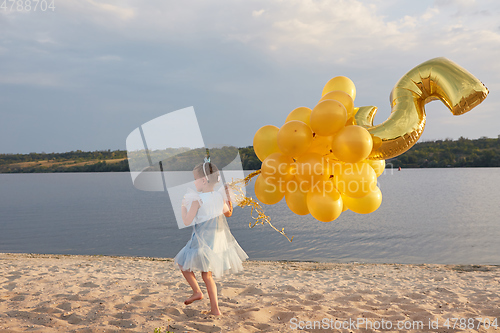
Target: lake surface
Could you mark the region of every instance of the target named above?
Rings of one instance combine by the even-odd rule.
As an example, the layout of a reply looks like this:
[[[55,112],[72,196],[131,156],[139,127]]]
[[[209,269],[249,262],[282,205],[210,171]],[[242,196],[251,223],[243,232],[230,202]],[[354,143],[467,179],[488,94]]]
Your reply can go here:
[[[388,170],[378,178],[383,197],[382,206],[372,214],[362,215],[347,210],[337,220],[327,223],[320,222],[309,216],[297,216],[287,208],[285,200],[273,206],[265,206],[274,226],[294,239],[290,242],[268,225],[257,225],[251,229],[250,207],[236,208],[228,223],[234,236],[252,260],[308,260],[325,262],[473,264],[500,264],[500,168],[449,168],[445,169],[418,169]],[[178,229],[168,195],[164,192],[147,192],[134,189],[129,173],[52,173],[48,174],[0,174],[0,252],[22,252],[29,253],[111,255],[174,257],[190,238],[192,228]],[[254,197],[252,180],[247,189],[247,195]]]

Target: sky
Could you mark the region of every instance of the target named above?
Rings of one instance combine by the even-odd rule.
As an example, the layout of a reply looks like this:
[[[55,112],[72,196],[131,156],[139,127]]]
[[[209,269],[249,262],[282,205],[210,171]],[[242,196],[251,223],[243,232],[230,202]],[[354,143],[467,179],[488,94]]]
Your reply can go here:
[[[288,113],[300,106],[314,107],[320,98],[323,87],[329,79],[341,75],[349,77],[357,87],[355,106],[375,105],[379,108],[374,124],[382,123],[390,114],[389,94],[399,78],[422,62],[437,57],[446,57],[468,70],[488,87],[490,94],[482,104],[464,115],[454,116],[439,100],[426,105],[427,121],[421,141],[463,137],[475,139],[483,136],[497,138],[500,133],[500,100],[497,93],[500,89],[500,2],[493,0],[476,1],[470,0],[405,1],[399,0],[333,0],[329,1],[295,0],[242,1],[238,0],[207,1],[203,0],[167,1],[53,0],[54,10],[49,8],[45,11],[11,8],[12,2],[0,1],[0,47],[0,153],[60,152],[126,149],[126,137],[142,124],[173,111],[193,106],[205,144],[226,144],[240,147],[251,146],[256,130],[265,125],[282,126]]]

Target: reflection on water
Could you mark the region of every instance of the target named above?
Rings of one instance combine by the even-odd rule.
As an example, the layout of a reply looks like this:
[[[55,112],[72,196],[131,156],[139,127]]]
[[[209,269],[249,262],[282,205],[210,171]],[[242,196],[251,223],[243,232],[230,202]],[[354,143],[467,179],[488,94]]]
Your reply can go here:
[[[346,211],[335,221],[328,223],[319,222],[310,216],[298,216],[289,211],[284,200],[274,206],[266,206],[266,211],[272,218],[273,225],[280,230],[284,228],[287,235],[295,237],[291,243],[268,225],[259,225],[249,229],[250,209],[237,207],[228,222],[232,232],[251,260],[308,260],[338,262],[480,264],[500,264],[500,236],[499,209],[500,168],[471,168],[467,169],[404,169],[400,172],[388,170],[379,179],[383,200],[381,207],[369,216]],[[134,189],[129,173],[64,173],[60,174],[0,174],[0,252],[126,255],[139,256],[174,257],[190,238],[191,228],[178,230],[167,193],[145,192]],[[254,196],[253,181],[246,195]],[[191,181],[192,174],[187,171],[186,179]]]

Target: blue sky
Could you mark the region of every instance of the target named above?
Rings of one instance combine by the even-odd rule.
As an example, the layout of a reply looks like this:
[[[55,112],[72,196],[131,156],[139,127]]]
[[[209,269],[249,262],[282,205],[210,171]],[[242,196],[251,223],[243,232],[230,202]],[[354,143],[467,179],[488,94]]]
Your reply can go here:
[[[354,0],[330,1],[295,0],[237,1],[132,1],[54,0],[55,11],[21,11],[0,9],[0,153],[53,152],[126,149],[125,138],[139,125],[169,112],[193,106],[206,144],[229,144],[241,147],[251,145],[254,133],[262,126],[270,124],[280,127],[290,111],[299,106],[314,107],[326,82],[334,76],[345,75],[353,80],[357,89],[355,106],[376,105],[379,109],[374,123],[383,122],[390,115],[389,95],[394,85],[408,70],[429,59],[440,56],[449,58],[475,75],[488,87],[491,93],[479,107],[462,116],[454,116],[438,100],[427,105],[427,124],[421,140],[491,137],[500,135],[500,100],[497,93],[500,85],[500,2],[463,0],[415,1],[388,0],[358,1]]]

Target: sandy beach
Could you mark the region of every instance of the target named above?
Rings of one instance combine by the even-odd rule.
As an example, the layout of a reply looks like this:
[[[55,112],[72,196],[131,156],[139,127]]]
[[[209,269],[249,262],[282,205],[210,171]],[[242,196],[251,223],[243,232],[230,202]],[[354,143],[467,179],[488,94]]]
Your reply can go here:
[[[192,293],[172,259],[98,256],[19,254],[0,254],[0,332],[154,332],[157,327],[163,332],[368,332],[372,331],[389,332],[500,332],[494,325],[500,325],[500,266],[447,265],[342,264],[306,262],[265,261],[244,261],[244,271],[216,279],[222,317],[206,314],[210,308],[208,296],[200,273],[195,273],[205,298],[186,306],[182,302]]]

